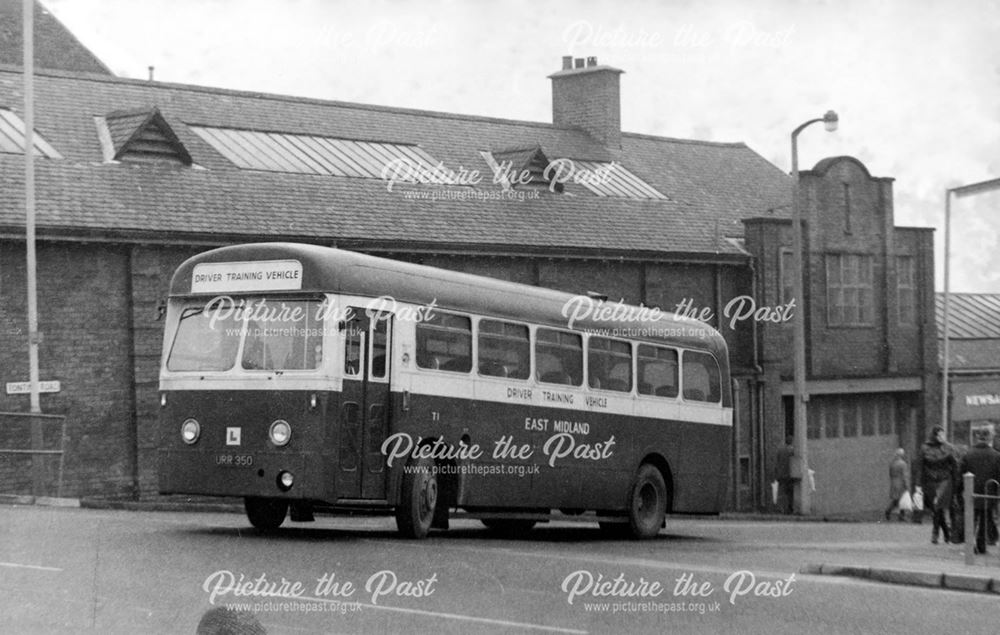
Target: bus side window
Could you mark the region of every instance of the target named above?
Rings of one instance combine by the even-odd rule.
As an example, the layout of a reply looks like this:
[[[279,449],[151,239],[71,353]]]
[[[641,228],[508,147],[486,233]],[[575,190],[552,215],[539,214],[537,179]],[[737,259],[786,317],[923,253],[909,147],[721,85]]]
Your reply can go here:
[[[630,343],[599,337],[590,337],[588,344],[588,380],[591,388],[623,392],[630,392],[632,387],[631,352],[631,347]]]
[[[557,384],[578,386],[582,385],[583,369],[583,360],[582,337],[578,334],[539,328],[536,333],[536,349],[537,377],[540,382]]]
[[[471,318],[464,316],[439,312],[435,312],[431,318],[417,324],[416,329],[417,348],[416,359],[418,367],[422,368],[467,373],[472,369],[472,347]]]
[[[371,376],[374,378],[385,378],[387,374],[387,369],[386,362],[387,358],[388,336],[388,324],[386,319],[380,319],[372,326]]]
[[[527,379],[530,373],[530,346],[529,331],[526,325],[484,319],[479,322],[478,343],[478,371],[480,375],[518,379]]]
[[[702,401],[716,403],[721,400],[721,384],[719,368],[715,358],[708,354],[694,351],[684,351],[682,358],[683,370],[683,395],[685,400]]]
[[[676,350],[642,344],[638,348],[638,369],[639,383],[638,390],[639,394],[675,398],[678,394],[678,355]]]
[[[345,334],[345,343],[344,374],[347,376],[357,376],[361,373],[360,364],[363,333],[356,322],[349,322]]]

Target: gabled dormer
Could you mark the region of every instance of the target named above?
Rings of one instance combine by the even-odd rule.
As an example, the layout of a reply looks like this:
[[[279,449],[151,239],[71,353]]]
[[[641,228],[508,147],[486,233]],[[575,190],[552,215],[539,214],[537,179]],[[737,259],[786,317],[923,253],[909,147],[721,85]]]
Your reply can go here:
[[[546,170],[550,162],[540,145],[503,150],[483,154],[485,158],[499,181],[505,184],[505,187],[535,187],[547,189],[551,186],[550,180],[546,175]],[[564,188],[563,183],[555,183],[552,189],[560,194]]]
[[[188,166],[192,165],[192,158],[183,144],[157,108],[111,112],[103,117],[95,117],[104,155],[106,161],[184,165]]]

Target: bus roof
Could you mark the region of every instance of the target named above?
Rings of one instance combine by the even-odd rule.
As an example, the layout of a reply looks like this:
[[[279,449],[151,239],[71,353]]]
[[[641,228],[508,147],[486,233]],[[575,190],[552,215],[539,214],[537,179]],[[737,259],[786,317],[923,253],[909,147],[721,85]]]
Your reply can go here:
[[[397,302],[432,306],[439,309],[459,311],[563,328],[570,326],[575,330],[652,342],[669,342],[683,347],[710,351],[724,364],[728,365],[727,344],[719,332],[700,321],[681,317],[669,312],[611,301],[603,302],[591,297],[389,259],[328,247],[294,243],[258,243],[224,247],[201,253],[183,262],[172,277],[170,297],[307,293],[333,293],[375,298],[391,298]],[[246,277],[267,275],[266,267],[286,267],[293,284],[246,283]],[[194,284],[196,273],[203,282],[206,276],[215,276],[212,283]],[[244,281],[227,286],[225,276]]]

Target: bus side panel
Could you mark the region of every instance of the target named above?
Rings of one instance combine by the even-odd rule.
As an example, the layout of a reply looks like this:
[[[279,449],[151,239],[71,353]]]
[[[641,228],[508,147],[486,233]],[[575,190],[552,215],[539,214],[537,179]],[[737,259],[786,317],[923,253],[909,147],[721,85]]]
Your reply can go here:
[[[402,395],[395,394],[394,433],[405,432],[405,438],[417,445],[420,439],[440,439],[454,447],[464,438],[481,451],[478,459],[457,460],[461,490],[460,507],[551,508],[569,510],[622,510],[627,506],[628,489],[641,459],[652,453],[663,457],[669,464],[673,479],[675,512],[719,512],[725,495],[730,428],[720,424],[680,422],[519,404],[509,404],[416,394],[409,395],[409,411],[402,411]],[[393,461],[394,483],[389,492],[397,493],[401,469],[412,453]]]
[[[671,435],[683,440],[670,455],[666,455],[672,473],[673,483],[673,511],[680,513],[719,513],[724,505],[729,475],[729,456],[731,440],[731,426],[684,422],[670,422]],[[652,452],[656,449],[649,447],[647,451]]]
[[[201,391],[165,391],[166,404],[160,414],[159,491],[165,494],[188,494],[222,496],[267,496],[331,501],[334,497],[336,465],[334,419],[327,412],[337,404],[337,394],[308,391],[205,390]],[[278,448],[268,440],[268,429],[277,418],[290,423],[292,433],[289,444]],[[188,417],[199,421],[201,434],[196,443],[188,445],[181,439],[180,428]],[[290,491],[284,493],[277,485],[277,476],[282,470],[291,471],[296,480]],[[316,406],[311,406],[315,394]]]

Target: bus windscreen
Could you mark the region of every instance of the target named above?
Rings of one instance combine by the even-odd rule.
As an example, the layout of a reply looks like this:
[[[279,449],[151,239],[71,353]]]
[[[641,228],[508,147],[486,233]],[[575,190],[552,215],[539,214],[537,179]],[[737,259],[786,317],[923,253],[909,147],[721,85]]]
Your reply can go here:
[[[322,360],[322,331],[320,302],[313,300],[279,300],[245,299],[237,301],[235,308],[222,309],[217,305],[187,307],[182,313],[167,361],[168,371],[203,371],[222,372],[232,370],[243,342],[240,366],[243,370],[310,370],[318,368]]]

